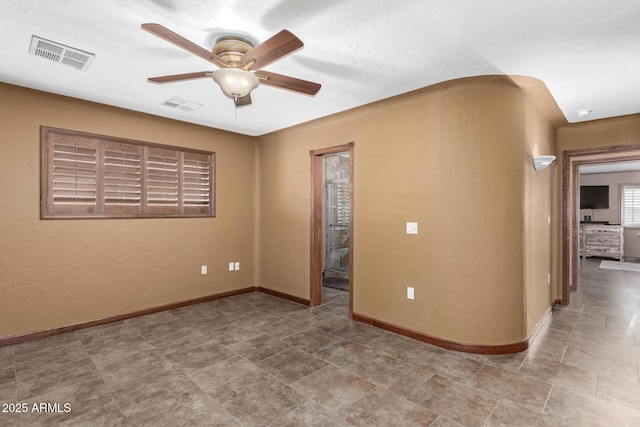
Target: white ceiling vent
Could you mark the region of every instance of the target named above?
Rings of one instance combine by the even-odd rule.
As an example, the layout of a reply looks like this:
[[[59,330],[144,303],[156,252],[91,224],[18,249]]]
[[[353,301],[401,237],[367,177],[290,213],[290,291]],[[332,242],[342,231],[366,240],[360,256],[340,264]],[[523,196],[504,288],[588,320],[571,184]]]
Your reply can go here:
[[[86,70],[90,65],[95,57],[94,54],[77,49],[33,35],[29,51],[30,55],[38,56],[56,62],[72,66],[81,70]]]
[[[200,108],[205,105],[201,104],[183,99],[178,97],[172,97],[160,104],[166,106],[180,110],[187,111],[192,111]]]

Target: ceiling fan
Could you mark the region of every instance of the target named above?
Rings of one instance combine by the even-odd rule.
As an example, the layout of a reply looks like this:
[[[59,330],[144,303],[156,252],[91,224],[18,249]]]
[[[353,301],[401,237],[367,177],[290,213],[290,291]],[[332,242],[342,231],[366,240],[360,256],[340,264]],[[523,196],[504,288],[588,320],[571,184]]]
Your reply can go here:
[[[197,56],[216,65],[221,68],[214,71],[204,71],[147,78],[149,82],[158,83],[165,83],[209,77],[219,84],[224,94],[233,100],[236,107],[248,105],[252,103],[250,92],[260,84],[288,90],[313,96],[322,88],[320,84],[262,70],[266,66],[302,48],[303,42],[287,30],[283,30],[262,43],[256,46],[250,41],[242,37],[233,35],[220,37],[210,51],[190,41],[159,24],[153,23],[146,23],[141,25],[142,29],[176,45]]]

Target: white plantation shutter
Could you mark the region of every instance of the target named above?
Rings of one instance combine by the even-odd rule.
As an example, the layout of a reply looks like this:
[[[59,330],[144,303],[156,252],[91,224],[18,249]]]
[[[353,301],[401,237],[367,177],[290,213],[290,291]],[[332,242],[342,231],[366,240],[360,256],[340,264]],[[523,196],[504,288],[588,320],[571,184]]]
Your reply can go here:
[[[210,155],[191,153],[184,153],[182,174],[183,178],[183,204],[185,212],[196,213],[205,213],[211,208],[212,192],[212,163]]]
[[[337,225],[348,225],[350,216],[350,182],[339,182],[335,183],[336,187],[336,200],[337,204],[336,208],[337,220]]]
[[[96,217],[117,218],[163,216],[214,216],[215,153],[146,143],[64,130],[41,127],[41,218],[75,218]]]
[[[640,226],[640,185],[621,185],[621,225],[626,226]]]

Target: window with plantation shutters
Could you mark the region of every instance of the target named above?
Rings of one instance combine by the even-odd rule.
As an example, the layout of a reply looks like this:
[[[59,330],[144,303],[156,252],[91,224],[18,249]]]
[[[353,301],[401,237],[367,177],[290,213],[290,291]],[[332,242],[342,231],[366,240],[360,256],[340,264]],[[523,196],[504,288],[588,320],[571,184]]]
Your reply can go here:
[[[54,214],[95,214],[98,189],[97,171],[98,167],[97,160],[98,156],[97,143],[92,140],[80,140],[72,138],[65,138],[53,137],[47,148],[47,154],[52,160],[47,178],[47,184],[50,190],[47,195],[46,204],[51,206]]]
[[[640,185],[620,185],[621,219],[621,225],[629,227],[640,227]]]
[[[105,218],[214,216],[214,175],[215,153],[121,139],[52,128],[41,127],[41,215],[42,219],[67,218]]]
[[[212,186],[212,165],[207,156],[202,154],[192,153],[184,153],[183,168],[182,172],[183,180],[183,204],[185,212],[194,213],[203,213],[208,209]]]

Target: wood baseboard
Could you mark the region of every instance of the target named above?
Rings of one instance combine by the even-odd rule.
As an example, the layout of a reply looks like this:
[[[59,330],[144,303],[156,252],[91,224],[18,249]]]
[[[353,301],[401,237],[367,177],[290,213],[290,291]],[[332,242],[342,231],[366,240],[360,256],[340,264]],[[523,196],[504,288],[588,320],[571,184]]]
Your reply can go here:
[[[39,331],[37,332],[3,338],[0,338],[0,347],[21,343],[37,339],[74,331],[100,325],[119,321],[164,311],[202,303],[228,297],[256,291],[258,287],[249,287],[245,288],[221,293],[178,302],[150,308],[134,312],[109,317],[62,327]]]
[[[278,291],[267,288],[261,287],[256,287],[256,291],[262,292],[267,294],[291,301],[300,304],[307,306],[310,306],[310,300],[298,297]]]
[[[353,320],[393,332],[398,334],[443,348],[450,350],[469,353],[484,354],[508,354],[522,352],[528,348],[542,327],[547,318],[551,315],[551,306],[549,308],[526,340],[519,342],[510,344],[492,345],[482,345],[461,343],[436,337],[392,324],[355,313],[353,313]]]
[[[0,347],[16,344],[100,325],[165,311],[251,292],[258,291],[310,307],[310,300],[302,298],[267,288],[256,286],[221,293],[155,307],[133,312],[67,326],[40,331],[22,335],[0,338]],[[504,354],[520,352],[526,350],[533,341],[545,322],[552,312],[552,307],[549,308],[527,339],[518,343],[493,346],[489,345],[477,345],[460,343],[439,338],[398,326],[359,314],[353,313],[353,320],[393,332],[404,336],[451,350],[471,353],[488,354]]]

